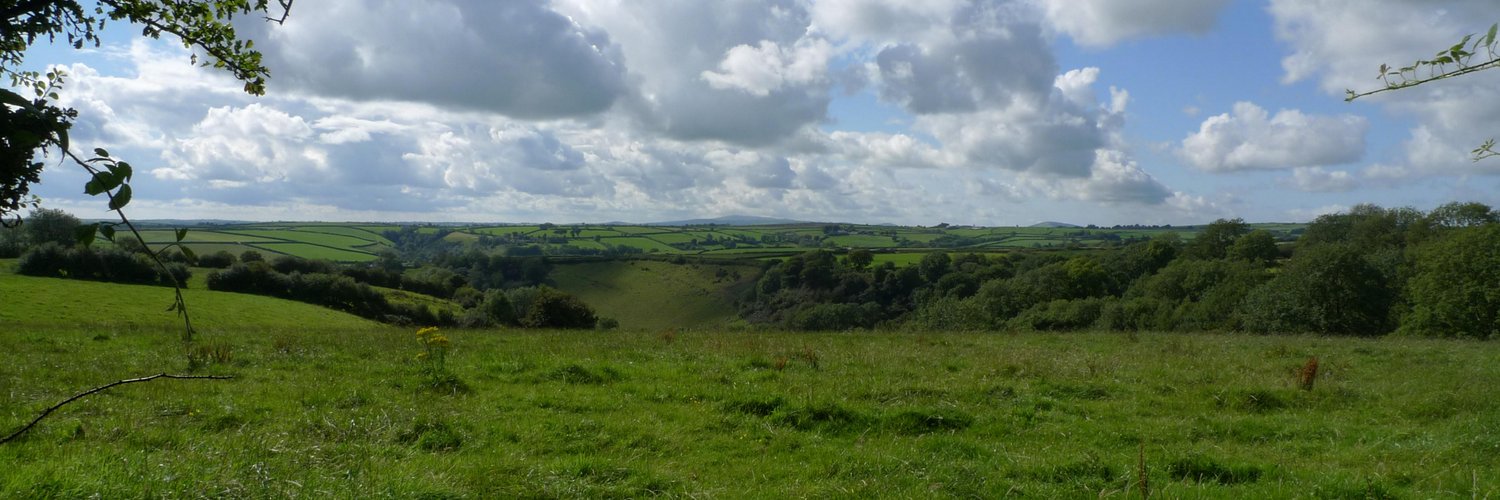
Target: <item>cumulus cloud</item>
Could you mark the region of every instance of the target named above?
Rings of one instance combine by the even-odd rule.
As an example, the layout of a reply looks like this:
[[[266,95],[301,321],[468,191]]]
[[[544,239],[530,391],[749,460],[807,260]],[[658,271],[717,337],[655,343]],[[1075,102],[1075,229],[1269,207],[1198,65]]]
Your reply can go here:
[[[273,27],[256,19],[246,24],[273,73],[272,90],[292,88],[334,97],[408,100],[464,109],[483,109],[523,118],[553,118],[596,114],[609,108],[627,89],[619,48],[601,31],[584,28],[540,1],[431,0],[416,8],[403,1],[326,0],[301,6],[283,25]]]
[[[680,0],[646,3],[563,0],[556,7],[581,23],[602,28],[619,46],[634,90],[623,105],[641,130],[683,140],[713,140],[751,146],[770,146],[826,119],[832,82],[811,65],[823,59],[823,46],[814,39],[804,40],[811,20],[803,2],[792,0],[738,0],[715,2]]]
[[[1305,192],[1342,192],[1349,191],[1358,186],[1358,181],[1350,172],[1337,170],[1330,171],[1321,167],[1301,167],[1293,170],[1291,177],[1284,179],[1280,184]]]
[[[582,0],[495,2],[439,0],[417,12],[389,0],[357,5],[345,0],[311,3],[280,28],[248,23],[274,74],[270,96],[250,98],[223,74],[186,65],[187,53],[165,44],[141,42],[116,54],[130,76],[106,75],[87,65],[74,65],[65,103],[85,112],[73,135],[75,143],[106,146],[152,172],[154,182],[136,192],[144,207],[222,212],[233,206],[285,219],[285,206],[375,220],[384,212],[408,220],[645,220],[741,212],[828,220],[916,222],[972,213],[977,222],[1010,222],[1020,205],[1165,207],[1184,195],[1164,186],[1133,158],[1122,134],[1130,93],[1103,85],[1098,68],[1059,71],[1045,18],[1022,1],[764,0],[625,2]],[[829,104],[838,92],[864,92],[911,116],[885,131],[841,130],[829,120]]]
[[[800,40],[794,47],[782,47],[772,41],[761,41],[758,46],[741,45],[731,48],[719,65],[720,72],[704,71],[701,75],[714,89],[738,89],[763,98],[782,87],[818,83],[825,80],[829,61],[833,54],[832,46],[824,39]]]
[[[1058,30],[1067,34],[1081,45],[1092,46],[1107,46],[1129,38],[1177,33],[1205,33],[1214,26],[1221,11],[1229,4],[1230,0],[1037,0],[1048,22]]]
[[[1453,44],[1466,34],[1482,32],[1494,21],[1494,3],[1483,0],[1452,0],[1439,3],[1408,0],[1273,0],[1269,9],[1274,21],[1276,36],[1290,48],[1282,62],[1284,83],[1312,80],[1329,95],[1342,96],[1347,88],[1358,91],[1370,90],[1381,83],[1373,78],[1381,63],[1399,67],[1424,58]],[[1500,73],[1489,71],[1369,97],[1359,101],[1378,104],[1393,113],[1417,119],[1399,157],[1381,159],[1375,177],[1408,176],[1446,176],[1495,173],[1500,167],[1470,161],[1466,153],[1495,134],[1493,117],[1500,114]]]
[[[1368,122],[1362,117],[1351,115],[1329,116],[1306,115],[1297,110],[1280,110],[1274,116],[1253,103],[1239,102],[1234,105],[1232,112],[1210,117],[1202,123],[1199,130],[1182,141],[1180,154],[1189,165],[1202,170],[1220,172],[1261,169],[1275,169],[1342,164],[1360,160],[1364,152]]]

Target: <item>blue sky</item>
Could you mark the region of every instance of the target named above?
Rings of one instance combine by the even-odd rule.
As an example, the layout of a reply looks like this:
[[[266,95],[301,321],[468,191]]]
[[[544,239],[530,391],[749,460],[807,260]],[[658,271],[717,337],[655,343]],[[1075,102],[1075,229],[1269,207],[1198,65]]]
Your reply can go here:
[[[1379,63],[1412,61],[1500,19],[1488,1],[1340,0],[805,0],[488,2],[479,0],[434,0],[416,14],[395,3],[332,0],[297,5],[285,26],[245,21],[240,30],[263,50],[273,78],[266,97],[245,96],[224,74],[190,67],[178,43],[139,40],[134,29],[112,24],[99,51],[40,46],[27,54],[30,67],[60,65],[71,74],[62,102],[81,111],[73,143],[102,146],[137,165],[137,217],[272,220],[368,220],[510,222],[645,221],[738,214],[863,223],[1023,225],[1043,220],[1101,224],[1190,224],[1237,216],[1252,221],[1300,221],[1362,203],[1427,208],[1458,199],[1500,204],[1500,161],[1469,163],[1465,153],[1500,130],[1497,76],[1483,74],[1350,103],[1342,101],[1342,88],[1369,88]],[[34,191],[51,205],[90,217],[103,216],[103,202],[80,195],[83,175],[65,166],[50,167]]]

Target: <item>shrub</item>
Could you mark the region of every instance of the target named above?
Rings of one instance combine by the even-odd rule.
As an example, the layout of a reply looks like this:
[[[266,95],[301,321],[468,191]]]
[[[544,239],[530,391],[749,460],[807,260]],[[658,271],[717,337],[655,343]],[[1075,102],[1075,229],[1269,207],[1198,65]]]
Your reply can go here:
[[[227,251],[222,250],[212,253],[199,256],[198,265],[201,267],[223,269],[234,265],[238,260],[235,255]]]
[[[1379,335],[1389,332],[1392,326],[1389,312],[1396,298],[1384,275],[1367,261],[1359,250],[1349,245],[1323,244],[1299,251],[1281,273],[1255,290],[1243,300],[1238,314],[1245,329],[1262,332],[1321,333],[1366,335]]]
[[[910,328],[927,331],[966,331],[985,330],[992,327],[989,315],[978,301],[973,299],[960,299],[953,297],[944,297],[928,302],[911,314],[906,324]]]
[[[840,331],[861,328],[871,328],[880,313],[878,305],[868,303],[864,305],[844,304],[815,304],[803,307],[796,311],[786,323],[789,328],[807,331]]]
[[[165,274],[148,256],[126,252],[117,248],[95,249],[85,247],[65,248],[55,243],[48,243],[36,247],[24,254],[18,264],[17,272],[25,275],[49,277],[61,277],[132,284],[150,284],[171,285],[174,276],[184,287],[191,273],[187,267],[179,263],[168,264]]]
[[[597,322],[597,317],[592,309],[576,297],[548,288],[541,288],[531,303],[526,314],[520,321],[523,326],[538,328],[582,329],[593,329]]]
[[[1032,307],[1010,321],[1009,325],[1014,328],[1041,331],[1055,331],[1078,330],[1090,327],[1096,323],[1100,316],[1105,300],[1096,298],[1069,300],[1056,300]]]
[[[1500,285],[1500,254],[1494,250],[1500,247],[1500,225],[1451,230],[1437,241],[1418,248],[1416,252],[1415,273],[1407,287],[1413,310],[1400,326],[1403,332],[1437,336],[1491,338],[1500,335]]]

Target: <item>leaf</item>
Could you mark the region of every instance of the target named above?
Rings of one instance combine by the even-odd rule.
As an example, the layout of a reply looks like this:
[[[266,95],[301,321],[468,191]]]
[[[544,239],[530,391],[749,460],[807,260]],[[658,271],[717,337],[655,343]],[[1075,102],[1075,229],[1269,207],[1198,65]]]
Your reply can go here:
[[[60,149],[67,151],[69,147],[69,137],[68,133],[66,129],[60,129],[55,132],[58,138],[58,144]]]
[[[93,176],[85,185],[85,193],[92,196],[96,196],[105,192],[112,188],[110,185],[113,181],[112,174],[105,172],[96,172]]]
[[[190,262],[196,262],[197,258],[195,252],[188,247],[180,245],[178,245],[181,251],[188,260]]]
[[[119,210],[129,203],[132,195],[130,186],[127,184],[119,186],[119,189],[112,198],[107,206],[111,210]]]
[[[112,225],[101,225],[99,229],[100,233],[109,241],[113,242],[116,231]]]
[[[0,88],[0,103],[8,104],[30,109],[31,103],[20,95],[7,89]]]
[[[1484,41],[1484,46],[1488,47],[1494,45],[1496,39],[1497,33],[1497,29],[1500,29],[1500,23],[1492,24],[1492,25],[1483,41]]]
[[[95,155],[99,157],[110,157],[108,151],[102,148],[96,148],[92,151],[94,151]]]
[[[78,244],[87,247],[91,245],[95,239],[95,235],[100,225],[96,224],[84,225],[74,228],[74,235]]]
[[[121,161],[116,164],[115,168],[111,169],[113,171],[122,179],[126,182],[132,181],[133,173],[133,168],[129,163]]]
[[[188,230],[187,228],[180,228],[175,230],[175,242],[182,242],[187,234]]]

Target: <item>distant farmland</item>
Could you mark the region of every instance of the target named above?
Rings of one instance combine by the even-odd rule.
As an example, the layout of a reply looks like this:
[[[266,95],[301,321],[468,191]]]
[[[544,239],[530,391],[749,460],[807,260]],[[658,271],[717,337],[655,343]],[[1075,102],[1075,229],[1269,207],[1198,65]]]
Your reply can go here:
[[[502,252],[515,247],[528,253],[557,256],[643,254],[698,256],[728,259],[753,259],[791,255],[818,248],[841,250],[864,248],[877,252],[876,262],[912,263],[930,251],[991,253],[1028,249],[1055,249],[1107,247],[1173,233],[1185,240],[1193,239],[1200,226],[1088,228],[1021,227],[910,227],[812,223],[750,226],[648,226],[593,224],[569,225],[532,225],[416,226],[322,223],[260,223],[236,225],[204,225],[191,227],[183,243],[199,254],[226,251],[236,254],[253,250],[268,256],[284,255],[347,262],[374,261],[381,251],[397,249],[389,235],[406,231],[460,245],[473,245]],[[1295,239],[1303,224],[1252,224],[1252,228],[1269,230],[1281,240]],[[142,231],[146,241],[156,248],[175,242],[173,230],[153,228]]]

